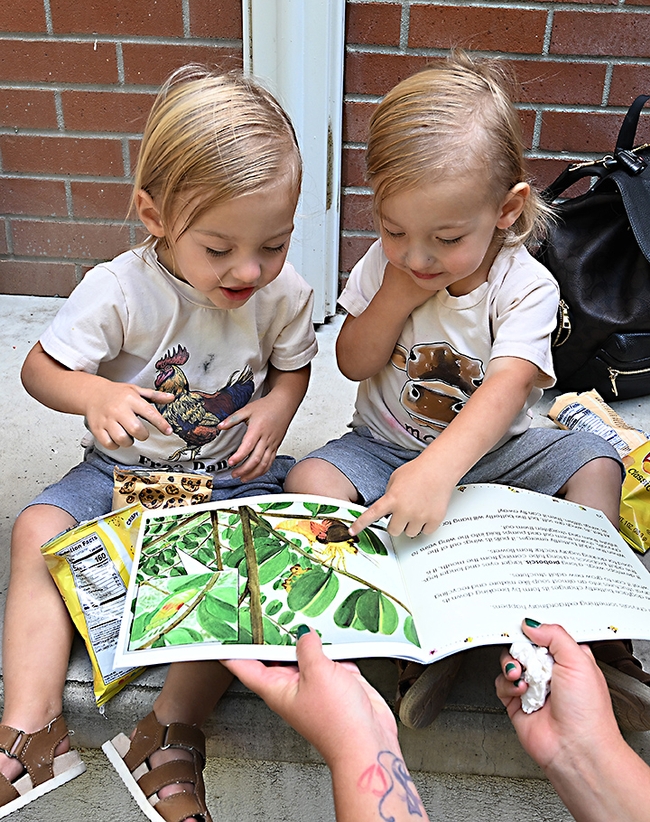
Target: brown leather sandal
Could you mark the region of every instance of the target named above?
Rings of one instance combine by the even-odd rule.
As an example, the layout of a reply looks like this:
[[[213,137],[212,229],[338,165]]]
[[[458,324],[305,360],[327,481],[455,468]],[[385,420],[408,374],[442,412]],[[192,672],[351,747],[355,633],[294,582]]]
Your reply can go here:
[[[205,791],[202,773],[205,762],[205,736],[198,727],[179,723],[160,725],[153,711],[137,725],[132,740],[122,733],[104,744],[102,748],[145,815],[153,822],[181,822],[195,817],[203,822],[212,822],[205,801]],[[153,768],[149,763],[149,756],[158,749],[182,748],[192,753],[192,760],[176,759]],[[159,788],[180,783],[192,783],[195,792],[182,791],[163,798],[158,797]]]
[[[50,791],[83,773],[86,769],[77,752],[71,750],[55,757],[54,752],[59,744],[69,734],[63,716],[58,716],[37,732],[29,733],[4,725],[0,725],[0,750],[8,756],[17,760],[24,770],[13,782],[0,773],[0,818],[4,817]]]

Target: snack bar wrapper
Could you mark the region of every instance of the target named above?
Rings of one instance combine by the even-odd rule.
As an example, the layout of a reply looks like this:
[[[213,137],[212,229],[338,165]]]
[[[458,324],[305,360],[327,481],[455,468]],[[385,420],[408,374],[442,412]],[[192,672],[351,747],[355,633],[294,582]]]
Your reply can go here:
[[[644,554],[650,547],[650,442],[646,442],[623,458],[626,474],[622,489],[620,516],[620,532],[624,539],[638,552]]]
[[[142,510],[138,503],[96,519],[80,524],[49,541],[41,549],[49,570],[66,605],[75,626],[83,638],[92,664],[94,693],[97,705],[101,706],[142,672],[143,668],[112,669]]]
[[[112,504],[114,510],[139,502],[144,508],[150,509],[175,507],[202,503],[210,501],[212,492],[212,478],[206,475],[163,472],[144,469],[122,469],[114,467],[114,487]]]
[[[650,435],[630,425],[604,401],[596,390],[577,393],[568,393],[558,396],[547,415],[558,427],[570,430],[591,432],[604,438],[617,450],[620,456],[624,457],[638,447],[650,440]]]

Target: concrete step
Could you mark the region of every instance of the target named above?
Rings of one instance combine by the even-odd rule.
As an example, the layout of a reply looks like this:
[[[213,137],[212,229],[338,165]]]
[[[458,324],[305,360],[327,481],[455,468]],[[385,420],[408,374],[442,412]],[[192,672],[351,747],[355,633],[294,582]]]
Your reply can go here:
[[[207,802],[215,822],[335,822],[329,773],[325,765],[291,764],[265,761],[210,758],[205,771]],[[469,819],[475,822],[551,822],[569,822],[572,818],[546,781],[488,777],[460,776],[414,772],[413,776],[431,821],[464,822]],[[88,749],[81,752],[87,767],[85,774],[22,809],[10,818],[19,822],[86,822],[95,818],[105,822],[139,822],[145,818],[99,750]]]

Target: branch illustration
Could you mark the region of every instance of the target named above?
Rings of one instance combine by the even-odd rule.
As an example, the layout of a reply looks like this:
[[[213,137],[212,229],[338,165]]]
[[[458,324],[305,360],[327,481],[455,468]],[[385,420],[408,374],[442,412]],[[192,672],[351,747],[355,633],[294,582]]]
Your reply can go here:
[[[264,644],[261,595],[259,579],[259,572],[251,526],[251,519],[255,513],[247,506],[241,506],[239,510],[241,522],[247,568],[250,605],[251,629],[253,644]]]
[[[223,570],[223,566],[221,546],[221,541],[219,535],[219,511],[215,509],[210,511],[210,514],[212,526],[212,530],[215,548],[215,556],[218,570]]]
[[[152,638],[135,650],[142,650],[151,648],[153,644],[180,624],[198,605],[204,598],[207,592],[211,590],[219,579],[220,573],[215,572],[201,590],[197,594],[191,606],[184,605],[185,609],[160,631]]]

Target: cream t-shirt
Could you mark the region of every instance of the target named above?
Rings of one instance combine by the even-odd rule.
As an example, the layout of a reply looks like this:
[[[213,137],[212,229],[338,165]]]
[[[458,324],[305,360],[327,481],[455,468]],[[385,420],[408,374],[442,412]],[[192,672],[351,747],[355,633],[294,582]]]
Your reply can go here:
[[[318,350],[312,320],[312,289],[287,262],[277,278],[255,294],[243,306],[228,310],[218,308],[190,285],[172,276],[159,262],[154,250],[134,249],[92,269],[72,293],[40,340],[45,352],[69,369],[94,373],[112,380],[155,389],[166,379],[177,395],[169,420],[176,433],[166,436],[145,422],[151,434],[147,440],[106,453],[113,461],[169,470],[226,471],[227,459],[235,452],[246,430],[243,424],[227,431],[216,431],[216,422],[262,394],[269,363],[281,370],[294,371],[308,364]]]
[[[411,449],[424,449],[455,417],[482,381],[489,362],[496,357],[518,357],[532,362],[539,370],[536,384],[507,433],[494,448],[528,428],[532,418],[530,409],[541,396],[543,389],[555,383],[550,342],[555,323],[559,297],[558,286],[548,270],[533,258],[523,246],[503,248],[496,257],[485,283],[466,295],[454,297],[445,289],[435,293],[409,316],[396,345],[391,361],[376,375],[361,382],[358,391],[352,427],[367,426],[374,436]],[[387,259],[378,240],[355,266],[338,303],[354,317],[366,309],[382,283]]]

